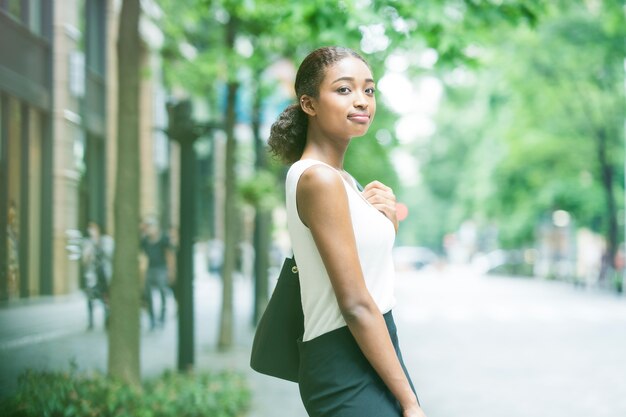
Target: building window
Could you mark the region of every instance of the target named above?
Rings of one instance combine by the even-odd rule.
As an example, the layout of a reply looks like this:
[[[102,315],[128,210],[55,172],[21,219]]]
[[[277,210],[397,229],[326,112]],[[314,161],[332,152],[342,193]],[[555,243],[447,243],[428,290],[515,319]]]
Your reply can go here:
[[[43,120],[41,112],[14,97],[3,95],[0,98],[0,148],[3,152],[0,159],[0,300],[31,296],[39,292],[41,279],[38,266],[41,261],[42,199],[43,163]]]
[[[6,123],[7,116],[6,112],[7,104],[7,99],[0,92],[0,301],[5,301],[8,297],[8,242],[9,238],[7,233],[8,227],[8,209],[7,176],[6,145],[7,140]]]
[[[48,0],[0,0],[0,10],[4,12],[12,18],[26,26],[35,34],[41,36],[43,24],[42,15],[42,1],[50,1]]]
[[[22,220],[20,216],[21,189],[20,184],[22,156],[21,151],[22,126],[21,119],[22,114],[21,109],[21,104],[17,99],[10,97],[9,102],[8,138],[9,150],[7,157],[8,165],[8,217],[7,221],[8,253],[8,297],[14,298],[19,296],[20,280],[20,224]]]
[[[12,97],[2,96],[1,123],[3,153],[0,168],[1,181],[0,202],[3,206],[0,210],[2,217],[0,224],[3,230],[1,234],[3,241],[0,245],[0,265],[3,269],[0,274],[0,299],[14,298],[19,296],[20,282],[20,211],[21,195],[20,178],[21,174],[20,169],[22,160],[21,119],[22,112],[20,101]]]
[[[28,15],[28,26],[32,32],[40,36],[42,35],[42,7],[41,0],[29,0]]]
[[[102,76],[105,72],[105,54],[106,50],[105,46],[106,40],[105,41],[106,7],[106,2],[101,0],[87,0],[86,7],[86,28],[85,26],[87,63],[88,67],[96,73]]]
[[[22,15],[22,0],[1,0],[0,5],[1,9],[14,18],[21,21]]]

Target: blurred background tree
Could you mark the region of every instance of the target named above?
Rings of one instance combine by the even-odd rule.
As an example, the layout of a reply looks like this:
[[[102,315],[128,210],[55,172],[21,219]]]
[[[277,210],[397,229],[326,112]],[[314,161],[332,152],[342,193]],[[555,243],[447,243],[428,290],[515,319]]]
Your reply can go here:
[[[141,12],[139,0],[124,0],[120,15],[119,38],[125,42],[119,42],[117,51],[119,76],[118,82],[117,157],[117,172],[115,192],[115,233],[116,239],[110,295],[111,313],[109,329],[108,373],[115,378],[136,386],[140,385],[140,305],[141,295],[139,265],[139,167],[140,61],[139,21]]]
[[[495,31],[487,33],[472,49],[480,66],[473,68],[456,68],[441,74],[445,87],[445,98],[438,116],[438,131],[429,143],[416,151],[421,154],[426,192],[445,213],[445,220],[433,238],[440,241],[445,233],[456,230],[465,219],[471,218],[483,226],[494,225],[499,230],[499,243],[506,248],[532,247],[535,243],[537,226],[555,211],[562,210],[570,214],[577,227],[585,227],[604,235],[606,245],[605,267],[613,264],[623,223],[618,214],[623,205],[623,178],[624,68],[626,26],[621,1],[576,2],[555,2],[544,9],[545,13],[537,27],[499,25]]]

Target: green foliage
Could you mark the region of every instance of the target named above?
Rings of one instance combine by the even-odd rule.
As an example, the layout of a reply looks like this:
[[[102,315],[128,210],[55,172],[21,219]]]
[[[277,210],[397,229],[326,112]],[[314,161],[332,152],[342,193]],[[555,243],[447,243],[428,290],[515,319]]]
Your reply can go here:
[[[254,207],[258,207],[264,209],[270,209],[276,207],[282,200],[282,194],[278,185],[276,175],[268,170],[263,170],[255,173],[254,177],[244,180],[239,183],[239,194],[244,202]]]
[[[508,277],[512,276],[521,277],[534,277],[533,265],[528,263],[506,263],[508,264],[501,265],[489,271],[489,275],[503,275]]]
[[[404,245],[419,245],[426,246],[442,253],[442,230],[447,230],[449,223],[447,218],[450,208],[449,202],[439,199],[432,194],[428,188],[423,185],[409,188],[404,188],[397,196],[398,200],[406,204],[409,210],[409,215],[401,224],[398,233],[397,241]]]
[[[399,180],[396,172],[389,157],[389,151],[376,140],[373,133],[369,133],[366,136],[354,139],[346,155],[344,166],[347,171],[364,186],[372,181],[377,180],[396,190],[399,186]]]
[[[495,23],[503,20],[513,23],[520,21],[534,22],[542,9],[543,0],[521,0],[500,2],[484,1],[425,1],[416,6],[413,0],[392,0],[348,1],[321,0],[298,2],[287,0],[259,0],[242,2],[227,0],[159,0],[164,16],[159,23],[165,33],[163,52],[166,80],[169,88],[181,88],[193,95],[207,99],[212,109],[219,109],[219,90],[225,82],[240,79],[242,70],[247,69],[256,74],[280,58],[288,58],[297,63],[311,50],[324,45],[343,45],[362,52],[368,58],[378,78],[384,75],[384,59],[396,50],[411,53],[426,47],[437,50],[439,58],[437,64],[443,66],[470,62],[474,59],[464,48],[476,37]],[[226,47],[226,24],[232,20],[236,21],[235,48]],[[365,44],[364,33],[375,26],[378,35],[372,37],[383,43],[374,48]],[[250,44],[252,50],[236,46]]]
[[[623,119],[624,115],[623,70],[626,29],[623,12],[616,1],[585,2],[567,1],[544,5],[544,17],[528,26],[508,27],[500,25],[490,34],[483,34],[477,55],[481,68],[456,67],[466,75],[460,82],[445,68],[441,76],[446,84],[445,99],[438,117],[438,130],[431,143],[421,150],[424,181],[444,210],[436,215],[446,219],[440,235],[455,230],[463,219],[471,218],[484,225],[496,222],[501,243],[506,247],[522,247],[534,242],[536,226],[541,218],[558,209],[569,211],[578,227],[587,227],[599,232],[606,232],[611,214],[606,210],[608,194],[612,191],[620,207],[623,200]],[[603,180],[602,168],[606,162],[615,175],[610,185]],[[600,147],[605,147],[607,160],[602,162],[599,152]]]
[[[86,374],[80,373],[74,368],[68,372],[27,371],[19,377],[17,392],[0,403],[4,417],[114,417],[242,417],[250,402],[250,392],[242,376],[238,374],[228,373],[213,374],[201,373],[184,374],[171,372],[165,372],[161,377],[147,381],[141,389],[107,377],[101,373]]]
[[[594,11],[580,4],[570,4],[569,8],[550,17],[535,33],[521,32],[521,41],[502,55],[503,60],[521,59],[525,64],[507,68],[509,82],[518,96],[512,107],[515,117],[507,131],[508,153],[496,171],[501,181],[496,197],[502,202],[500,213],[525,210],[536,219],[544,213],[557,209],[566,210],[573,214],[577,224],[605,233],[611,214],[605,210],[607,195],[622,182],[615,177],[610,185],[602,179],[602,167],[608,163],[613,172],[621,173],[623,164],[622,126],[624,114],[623,78],[624,38],[626,31],[623,27],[620,32],[607,31],[605,16],[601,10]],[[606,148],[607,160],[601,160],[599,149]],[[534,201],[534,206],[525,205],[524,201]]]

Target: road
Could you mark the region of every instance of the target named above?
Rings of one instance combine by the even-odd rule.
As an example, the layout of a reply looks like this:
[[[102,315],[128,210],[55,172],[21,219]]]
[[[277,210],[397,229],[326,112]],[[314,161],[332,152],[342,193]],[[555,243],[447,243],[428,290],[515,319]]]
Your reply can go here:
[[[506,277],[482,277],[463,267],[449,267],[442,270],[404,271],[398,273],[397,286],[398,304],[394,311],[405,361],[412,375],[424,409],[429,417],[624,417],[626,409],[626,298],[599,291],[576,289],[565,283]],[[86,332],[86,309],[81,294],[25,303],[0,310],[0,395],[14,390],[17,375],[26,367],[66,369],[73,359],[81,369],[106,369],[106,334],[101,327]],[[196,317],[196,369],[235,369],[247,373],[254,395],[252,408],[247,417],[306,417],[296,385],[254,373],[247,367],[253,331],[249,324],[252,302],[252,288],[248,279],[240,278],[236,281],[236,345],[232,352],[220,353],[215,349],[221,287],[218,279],[206,273],[199,262],[196,270],[195,295]],[[176,329],[175,308],[171,299],[165,328],[150,332],[144,316],[142,330],[142,375],[150,377],[176,365]]]
[[[433,273],[410,277],[405,276],[398,282],[398,294],[402,297],[397,309],[407,364],[414,374],[418,391],[428,416],[501,417],[584,417],[617,417],[626,415],[626,300],[609,294],[578,290],[565,283],[523,279],[474,276],[468,269],[451,269],[439,274]]]

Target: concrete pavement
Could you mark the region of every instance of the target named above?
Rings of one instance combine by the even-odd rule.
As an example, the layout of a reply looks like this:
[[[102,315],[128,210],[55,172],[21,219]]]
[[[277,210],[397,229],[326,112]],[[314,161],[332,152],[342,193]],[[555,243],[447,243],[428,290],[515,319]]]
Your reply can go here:
[[[428,417],[501,417],[621,417],[626,415],[626,359],[626,300],[607,293],[580,290],[563,283],[534,280],[477,276],[466,268],[448,268],[441,271],[399,272],[397,284],[398,305],[394,311],[404,356]],[[73,358],[82,369],[106,369],[106,335],[97,314],[95,331],[86,332],[86,308],[81,293],[70,296],[32,302],[0,310],[0,394],[13,390],[16,376],[26,367],[65,368]],[[221,285],[218,279],[207,274],[200,260],[197,266],[195,288],[197,369],[236,369],[247,373],[254,394],[253,405],[248,417],[306,417],[295,384],[257,374],[248,368],[249,349],[253,333],[249,320],[252,304],[252,287],[248,279],[238,278],[236,284],[236,347],[227,354],[215,350]],[[147,319],[143,317],[142,344],[142,374],[149,377],[176,366],[176,320],[171,297],[167,322],[163,329],[149,333]]]
[[[577,289],[565,283],[518,278],[479,277],[464,269],[450,268],[443,272],[401,277],[398,283],[399,304],[397,313],[407,365],[413,373],[420,396],[428,416],[501,417],[531,416],[536,417],[616,417],[626,415],[626,299],[611,294]]]

